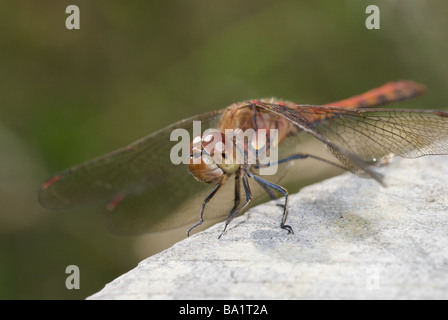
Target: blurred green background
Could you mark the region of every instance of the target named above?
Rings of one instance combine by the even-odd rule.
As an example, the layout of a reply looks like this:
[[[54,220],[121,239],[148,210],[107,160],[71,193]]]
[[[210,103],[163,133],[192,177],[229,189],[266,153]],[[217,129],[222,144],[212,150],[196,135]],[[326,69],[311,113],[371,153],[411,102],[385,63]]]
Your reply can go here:
[[[170,244],[170,237],[123,238],[110,235],[103,225],[101,211],[86,209],[58,213],[46,211],[37,204],[36,195],[40,183],[54,173],[125,145],[173,122],[192,115],[221,108],[240,100],[274,96],[302,103],[320,104],[345,98],[393,80],[411,79],[428,85],[427,95],[404,105],[419,108],[448,109],[448,1],[411,0],[377,1],[348,0],[304,1],[219,0],[147,1],[4,0],[0,5],[0,299],[82,299],[100,290],[105,284],[134,267],[139,261]],[[65,267],[76,264],[81,270],[81,290],[66,290]],[[366,6],[377,3],[381,11],[380,30],[369,30],[365,28]],[[65,8],[71,4],[79,5],[81,15],[81,30],[67,30]]]

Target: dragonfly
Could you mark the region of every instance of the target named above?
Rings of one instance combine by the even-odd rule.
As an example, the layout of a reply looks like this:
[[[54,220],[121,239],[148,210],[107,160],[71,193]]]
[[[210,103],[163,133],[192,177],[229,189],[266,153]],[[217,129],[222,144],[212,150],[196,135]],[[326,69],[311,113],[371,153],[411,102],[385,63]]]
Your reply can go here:
[[[292,164],[303,159],[312,159],[328,163],[363,177],[372,178],[384,185],[384,177],[375,170],[375,165],[383,159],[398,156],[406,158],[415,158],[426,155],[448,154],[448,113],[444,111],[385,108],[382,105],[416,97],[425,92],[425,86],[408,79],[389,83],[350,98],[322,105],[299,104],[274,98],[245,101],[233,104],[225,108],[201,114],[180,121],[149,135],[125,147],[68,169],[51,177],[41,184],[38,196],[39,202],[47,209],[58,210],[97,205],[105,209],[107,226],[114,234],[135,235],[167,230],[188,226],[187,236],[205,221],[225,220],[222,235],[232,220],[263,195],[275,199],[282,196],[280,227],[293,234],[292,226],[286,224],[288,212],[288,190],[279,184]],[[256,132],[264,132],[268,129],[276,129],[279,154],[276,164],[280,169],[276,174],[269,176],[259,175],[262,164],[248,162],[224,164],[216,163],[216,156],[226,158],[226,152],[210,154],[210,138],[220,137],[231,144],[235,141],[224,134],[226,129],[252,129]],[[185,129],[192,137],[188,165],[177,165],[170,161],[170,152],[174,145],[169,136],[176,129]],[[301,144],[305,137],[321,144],[328,152],[330,159],[301,151]],[[196,120],[201,122],[202,127],[216,129],[212,135],[200,135],[193,137],[193,124]],[[242,152],[247,154],[250,141],[243,145]],[[260,148],[264,146],[255,144],[255,159]]]

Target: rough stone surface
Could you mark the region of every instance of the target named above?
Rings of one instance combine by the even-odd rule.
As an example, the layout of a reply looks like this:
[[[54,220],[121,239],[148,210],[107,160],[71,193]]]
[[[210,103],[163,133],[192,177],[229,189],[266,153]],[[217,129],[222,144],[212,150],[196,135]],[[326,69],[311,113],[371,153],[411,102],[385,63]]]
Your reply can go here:
[[[221,223],[176,244],[170,248],[143,261],[134,269],[116,279],[88,299],[448,299],[448,157],[434,156],[411,160],[398,160],[378,170],[387,176],[387,189],[372,180],[359,178],[349,173],[307,187],[290,197],[288,222],[296,233],[289,235],[279,227],[281,212],[273,201],[249,210],[246,214],[234,220],[222,238],[217,239],[223,227]]]

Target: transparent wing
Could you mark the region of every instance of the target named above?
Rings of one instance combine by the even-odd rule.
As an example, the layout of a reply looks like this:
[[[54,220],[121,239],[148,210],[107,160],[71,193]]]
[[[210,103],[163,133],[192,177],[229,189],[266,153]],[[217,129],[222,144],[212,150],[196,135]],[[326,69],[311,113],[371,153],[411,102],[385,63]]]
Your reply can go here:
[[[338,159],[350,170],[360,175],[373,177],[381,182],[381,177],[370,169],[369,165],[386,156],[393,155],[409,158],[413,158],[425,155],[448,154],[448,113],[439,111],[428,111],[401,109],[351,109],[343,107],[338,107],[307,105],[284,106],[272,104],[268,104],[261,107],[281,115],[295,124],[301,129],[323,142],[334,156]]]
[[[394,155],[409,158],[414,158],[426,155],[448,154],[448,113],[437,111],[427,111],[403,109],[362,109],[350,110],[342,108],[322,107],[328,117],[319,123],[314,123],[314,127],[324,136],[353,153],[365,161],[373,163],[386,156]],[[303,114],[310,115],[309,110],[304,110]]]
[[[48,209],[59,210],[87,206],[99,205],[106,209],[106,223],[111,232],[122,235],[135,235],[145,233],[162,231],[184,226],[190,226],[199,220],[200,209],[203,201],[214,187],[205,183],[196,181],[189,173],[186,164],[174,165],[170,159],[170,151],[177,141],[169,141],[172,130],[180,128],[186,129],[193,139],[193,121],[201,121],[201,131],[211,128],[216,128],[224,111],[220,110],[193,117],[174,124],[137,141],[126,147],[79,165],[55,175],[42,184],[38,197],[41,204]],[[235,183],[232,177],[208,204],[205,213],[206,222],[226,217],[233,205]],[[251,184],[255,204],[260,202],[266,194],[257,184]],[[269,177],[270,181],[277,182],[285,175],[288,165],[282,165],[275,176]]]
[[[184,164],[174,165],[170,159],[170,150],[179,141],[170,141],[170,135],[173,129],[180,128],[186,129],[192,138],[193,121],[201,121],[203,131],[205,126],[212,127],[218,122],[223,110],[221,110],[183,120],[137,141],[126,147],[69,169],[52,177],[42,184],[38,197],[41,204],[48,209],[64,209],[94,205],[101,205],[108,209],[107,216],[107,222],[113,232],[123,234],[135,234],[173,228],[187,224],[198,219],[201,202],[209,191],[209,185],[195,181]]]
[[[279,115],[290,121],[298,127],[301,132],[307,133],[324,143],[328,149],[342,164],[346,168],[357,174],[368,176],[376,180],[381,183],[383,183],[383,176],[370,168],[368,163],[364,161],[358,156],[350,150],[330,140],[319,132],[314,125],[313,122],[317,122],[316,112],[323,111],[319,108],[325,108],[322,106],[317,106],[289,105],[287,106],[260,102],[256,106],[262,109]],[[309,112],[309,119],[305,115]],[[299,107],[304,107],[301,109],[297,108]],[[339,109],[343,110],[346,108],[341,108]]]

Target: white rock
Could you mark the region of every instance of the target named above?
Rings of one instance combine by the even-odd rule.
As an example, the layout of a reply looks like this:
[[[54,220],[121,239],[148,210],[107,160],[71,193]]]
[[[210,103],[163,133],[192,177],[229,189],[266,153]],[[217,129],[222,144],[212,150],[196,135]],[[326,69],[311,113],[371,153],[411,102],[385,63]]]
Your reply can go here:
[[[222,222],[176,244],[170,248],[141,262],[137,267],[108,284],[105,288],[87,299],[448,299],[448,165],[448,157],[434,156],[411,160],[396,160],[391,164],[378,170],[387,176],[385,189],[375,181],[360,178],[348,173],[302,189],[299,193],[290,196],[288,224],[296,231],[290,235],[279,227],[281,210],[273,201],[254,208],[233,221],[222,238],[218,239],[223,227]]]

